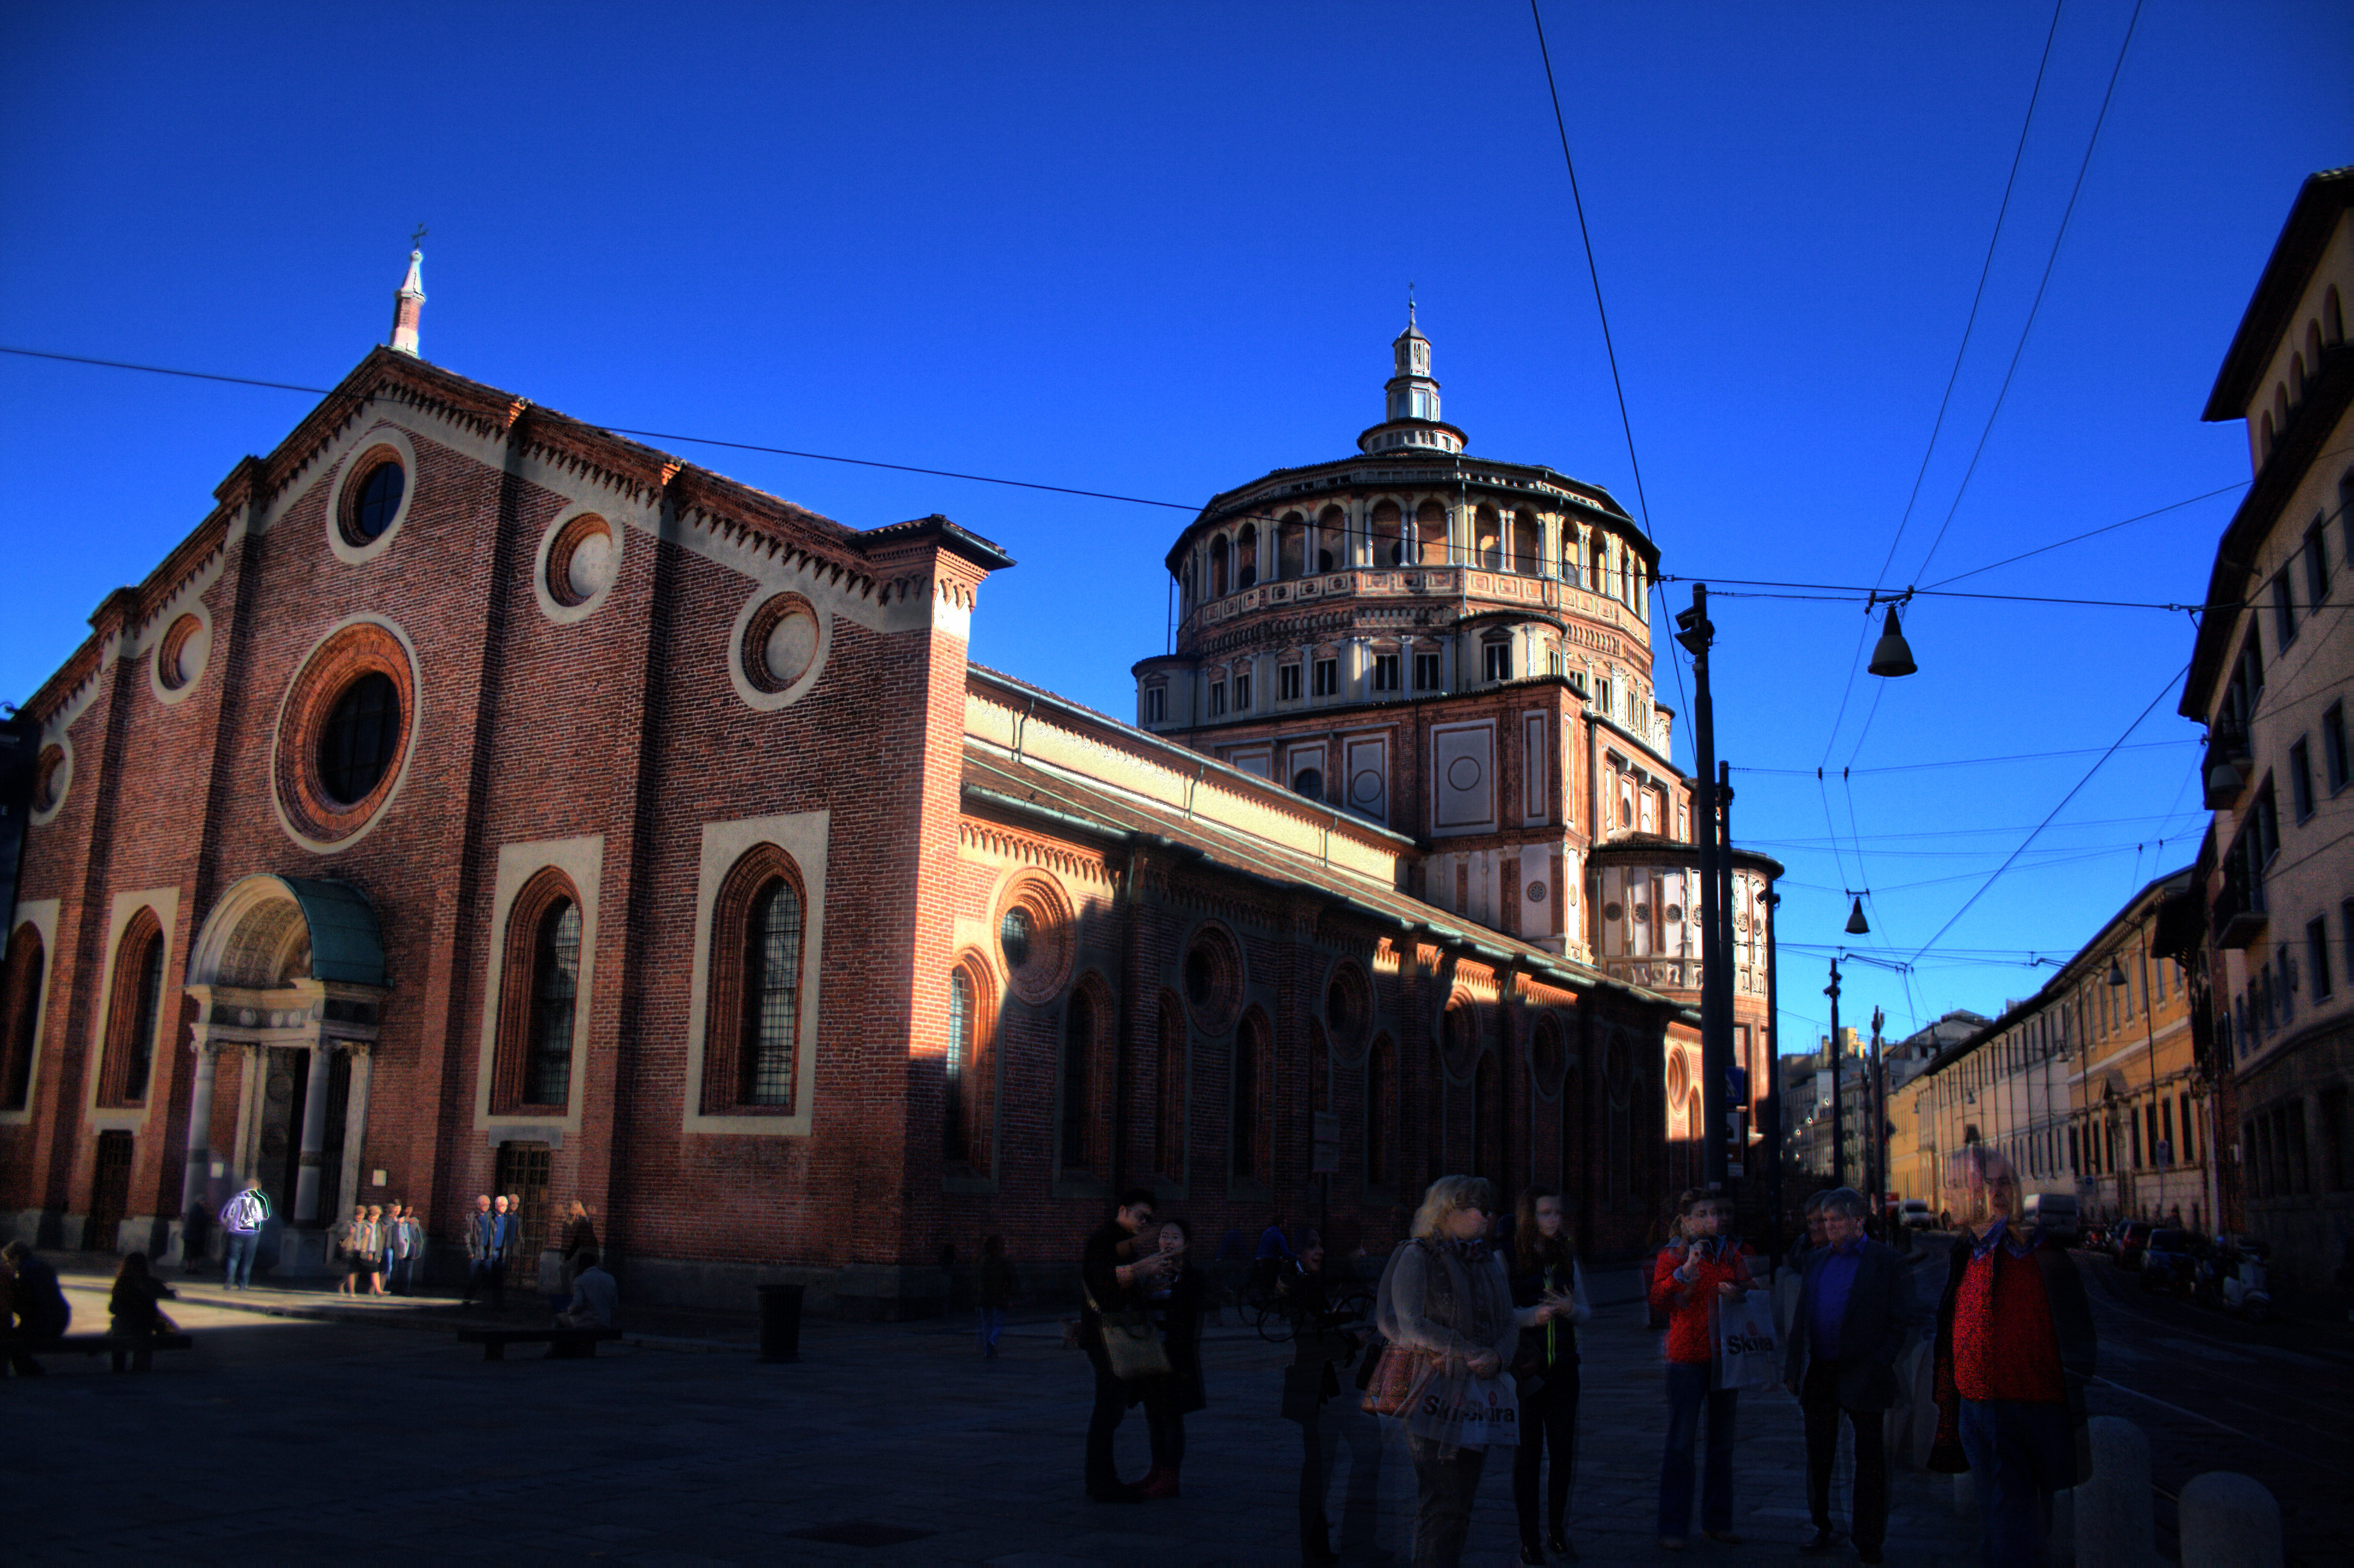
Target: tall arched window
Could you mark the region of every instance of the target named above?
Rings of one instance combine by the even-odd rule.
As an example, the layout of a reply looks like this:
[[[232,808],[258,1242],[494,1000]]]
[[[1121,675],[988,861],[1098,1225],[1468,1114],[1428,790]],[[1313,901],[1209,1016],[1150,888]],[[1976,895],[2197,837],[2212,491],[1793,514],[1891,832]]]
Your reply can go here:
[[[1187,1075],[1186,1027],[1182,1005],[1174,995],[1164,993],[1160,1004],[1155,1122],[1159,1171],[1170,1181],[1182,1182],[1186,1177],[1185,1119]]]
[[[144,1103],[151,1075],[155,1036],[161,1014],[164,938],[154,910],[143,907],[132,917],[117,945],[99,1103],[112,1106],[136,1106]]]
[[[1518,575],[1535,576],[1542,572],[1542,532],[1535,515],[1525,509],[1513,513],[1511,527],[1511,570]]]
[[[1500,572],[1504,567],[1500,522],[1493,506],[1482,505],[1476,510],[1474,530],[1474,561],[1482,569]]]
[[[1235,555],[1235,582],[1237,590],[1247,589],[1257,585],[1259,577],[1258,546],[1258,531],[1256,524],[1246,524],[1237,535]]]
[[[799,873],[781,848],[764,842],[745,853],[724,879],[712,909],[703,1095],[706,1115],[734,1109],[753,1114],[792,1114],[797,1107],[801,1068],[804,902]]]
[[[1371,515],[1370,527],[1372,559],[1369,564],[1378,569],[1404,564],[1403,514],[1395,502],[1384,500],[1375,505]]]
[[[966,1161],[970,1147],[967,1083],[974,1055],[974,1001],[970,975],[960,966],[949,976],[948,1035],[943,1064],[943,1159],[954,1162]]]
[[[1222,598],[1228,592],[1228,548],[1225,537],[1222,535],[1213,538],[1210,548],[1210,567],[1211,595],[1213,599]]]
[[[1067,1002],[1061,1075],[1060,1138],[1060,1169],[1074,1171],[1091,1171],[1095,1163],[1095,1119],[1091,1099],[1095,1058],[1099,1033],[1097,1003],[1087,989],[1074,989]]]
[[[1338,505],[1328,505],[1318,517],[1318,570],[1325,572],[1333,571],[1341,562],[1346,547],[1345,543],[1347,529],[1346,515]]]
[[[1500,1071],[1494,1052],[1480,1054],[1474,1076],[1473,1173],[1489,1178],[1501,1192],[1511,1190],[1503,1167],[1503,1111]]]
[[[540,918],[535,930],[528,1072],[525,1098],[535,1105],[564,1105],[567,1102],[579,972],[581,924],[579,906],[569,899],[559,899]]]
[[[1416,528],[1418,563],[1430,566],[1444,566],[1449,562],[1449,534],[1446,508],[1437,500],[1428,500],[1417,506]]]
[[[1306,546],[1307,526],[1300,514],[1295,512],[1285,514],[1278,530],[1278,573],[1283,579],[1294,579],[1305,575],[1307,568]]]
[[[7,944],[4,964],[0,964],[0,1109],[16,1110],[27,1107],[45,974],[45,949],[37,930],[28,922],[18,927]]]
[[[754,895],[747,920],[740,1052],[741,1097],[748,1105],[790,1106],[793,1095],[802,917],[800,896],[782,877],[770,880]]]

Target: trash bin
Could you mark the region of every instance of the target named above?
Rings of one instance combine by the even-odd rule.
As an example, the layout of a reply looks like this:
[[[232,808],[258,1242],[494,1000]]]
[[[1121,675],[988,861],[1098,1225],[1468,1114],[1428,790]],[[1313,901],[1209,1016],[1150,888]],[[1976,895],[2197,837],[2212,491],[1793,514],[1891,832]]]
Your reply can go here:
[[[797,1283],[758,1285],[759,1361],[763,1362],[793,1362],[799,1361],[799,1340],[805,1287]]]

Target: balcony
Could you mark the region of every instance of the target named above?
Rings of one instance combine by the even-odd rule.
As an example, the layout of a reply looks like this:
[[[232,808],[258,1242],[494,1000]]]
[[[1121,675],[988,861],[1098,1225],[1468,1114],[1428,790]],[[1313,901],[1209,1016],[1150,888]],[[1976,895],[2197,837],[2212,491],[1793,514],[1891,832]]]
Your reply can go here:
[[[2211,918],[2214,946],[2218,948],[2249,948],[2263,938],[2268,924],[2262,873],[2253,869],[2243,838],[2223,859],[2223,885],[2211,908]]]

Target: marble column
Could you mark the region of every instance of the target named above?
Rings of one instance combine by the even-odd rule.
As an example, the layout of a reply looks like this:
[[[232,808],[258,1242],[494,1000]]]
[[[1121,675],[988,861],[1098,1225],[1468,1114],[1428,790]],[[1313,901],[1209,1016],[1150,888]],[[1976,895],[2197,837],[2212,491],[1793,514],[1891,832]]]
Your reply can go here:
[[[193,1222],[200,1210],[205,1209],[211,1152],[209,1142],[217,1056],[221,1047],[208,1039],[199,1038],[191,1044],[196,1061],[189,1113],[183,1191],[180,1207],[182,1219]]]
[[[320,1224],[321,1164],[333,1060],[333,1046],[323,1042],[312,1047],[299,1149],[299,1171],[294,1202],[293,1224],[308,1227]]]
[[[335,1044],[352,1056],[342,1153],[342,1180],[340,1187],[346,1205],[362,1199],[361,1161],[372,1079],[372,1046],[368,1042],[343,1041]]]

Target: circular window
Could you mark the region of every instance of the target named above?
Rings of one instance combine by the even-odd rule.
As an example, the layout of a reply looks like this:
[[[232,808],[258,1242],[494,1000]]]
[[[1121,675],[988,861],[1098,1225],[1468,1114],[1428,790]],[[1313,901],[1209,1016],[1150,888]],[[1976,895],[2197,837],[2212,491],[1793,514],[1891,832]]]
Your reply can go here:
[[[1373,1006],[1370,988],[1363,969],[1352,962],[1344,962],[1335,968],[1327,987],[1326,1021],[1337,1047],[1352,1055],[1363,1044],[1372,1021]]]
[[[1000,906],[997,923],[999,947],[1012,992],[1021,1000],[1033,1004],[1048,1004],[1064,991],[1072,969],[1075,921],[1071,906],[1059,886],[1041,874],[1024,874],[1010,886]]]
[[[383,623],[362,620],[333,632],[312,652],[289,689],[281,709],[275,746],[274,786],[282,821],[297,841],[315,849],[334,848],[359,834],[397,790],[411,753],[417,721],[417,687],[413,661],[404,639]]]
[[[33,804],[37,810],[53,811],[63,800],[69,776],[64,750],[58,746],[51,745],[42,748],[37,759]]]
[[[1638,903],[1634,907],[1633,913],[1636,919],[1639,921],[1648,921],[1649,915],[1649,906],[1646,904]]]
[[[1681,924],[1684,917],[1684,912],[1681,906],[1675,905],[1670,905],[1663,909],[1663,918],[1670,925]]]
[[[371,670],[350,683],[338,696],[321,732],[317,758],[318,779],[329,799],[345,807],[364,800],[385,777],[399,744],[401,714],[398,691],[388,673]]]
[[[366,546],[383,536],[398,515],[406,490],[406,475],[398,461],[393,456],[372,454],[358,484],[348,494],[345,518],[345,530],[347,540],[356,546]]]
[[[1294,792],[1312,800],[1321,801],[1324,791],[1322,776],[1320,769],[1310,768],[1301,769],[1293,777],[1292,787]]]
[[[200,618],[193,614],[183,614],[174,621],[158,646],[155,658],[155,674],[159,683],[168,692],[179,692],[190,685],[201,673],[208,652],[209,633]]]
[[[1232,1026],[1241,1009],[1243,972],[1241,952],[1230,935],[1219,927],[1207,926],[1194,935],[1180,968],[1185,998],[1193,1011],[1196,1025],[1205,1033],[1217,1035]]]
[[[1526,895],[1530,903],[1541,903],[1544,900],[1547,891],[1547,885],[1542,881],[1532,881],[1528,885]]]
[[[1622,918],[1624,912],[1622,905],[1616,901],[1609,901],[1604,906],[1603,912],[1604,917],[1607,920],[1615,922]]]
[[[1668,1098],[1670,1104],[1679,1104],[1684,1097],[1690,1083],[1685,1053],[1676,1052],[1670,1057],[1668,1077]]]
[[[755,706],[779,706],[808,688],[823,660],[827,631],[821,615],[808,600],[798,594],[778,594],[749,606],[740,626],[737,662],[739,689]]]
[[[611,585],[618,572],[618,549],[612,527],[605,518],[584,514],[563,524],[549,545],[543,580],[549,595],[560,605],[569,608],[585,604]]]

